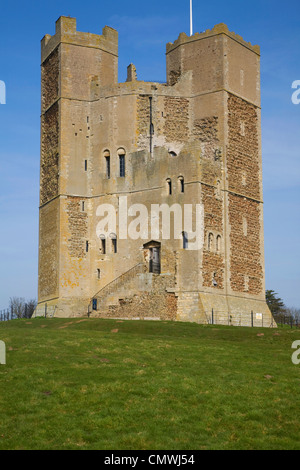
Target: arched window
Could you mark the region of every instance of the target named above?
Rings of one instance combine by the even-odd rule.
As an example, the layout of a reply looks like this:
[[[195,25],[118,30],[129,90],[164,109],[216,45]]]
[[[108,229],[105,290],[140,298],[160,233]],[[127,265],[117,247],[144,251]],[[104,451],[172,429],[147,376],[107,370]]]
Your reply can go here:
[[[214,235],[211,233],[209,233],[208,238],[208,249],[210,252],[213,248]]]
[[[112,241],[112,251],[113,253],[117,253],[117,238],[116,234],[112,233],[111,232],[110,237]]]
[[[179,176],[178,179],[180,186],[180,192],[183,193],[184,193],[184,188],[185,190],[184,183],[184,178],[183,176]]]
[[[167,184],[168,194],[171,195],[172,193],[172,183],[170,178],[169,178],[166,180]]]
[[[119,176],[121,177],[125,177],[125,149],[123,148],[119,148],[117,152],[119,157]]]
[[[101,248],[100,249],[102,254],[106,254],[106,240],[105,235],[100,235],[101,244]]]
[[[109,150],[105,150],[104,152],[105,164],[105,168],[106,178],[109,179],[110,179],[111,170],[110,167],[110,152]]]

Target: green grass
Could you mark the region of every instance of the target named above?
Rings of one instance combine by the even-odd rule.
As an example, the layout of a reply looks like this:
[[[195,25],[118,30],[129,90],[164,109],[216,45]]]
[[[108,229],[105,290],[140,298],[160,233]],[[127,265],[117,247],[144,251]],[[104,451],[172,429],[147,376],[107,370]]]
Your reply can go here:
[[[117,449],[186,450],[209,449],[300,449],[299,408],[300,367],[292,364],[292,342],[300,338],[300,330],[283,328],[278,330],[214,326],[203,326],[191,323],[156,322],[91,319],[80,322],[76,319],[33,319],[0,322],[0,340],[5,341],[7,350],[7,365],[0,365],[0,449]]]

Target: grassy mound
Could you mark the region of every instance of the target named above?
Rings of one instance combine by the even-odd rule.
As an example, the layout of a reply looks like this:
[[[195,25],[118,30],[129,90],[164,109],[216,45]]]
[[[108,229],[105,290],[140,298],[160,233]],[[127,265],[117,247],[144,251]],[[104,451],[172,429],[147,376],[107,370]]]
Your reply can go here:
[[[299,408],[300,367],[291,363],[292,342],[300,338],[300,329],[265,329],[199,325],[188,323],[106,320],[100,319],[41,319],[0,322],[0,340],[5,341],[7,350],[7,365],[0,365],[0,403],[1,409],[0,432],[0,449],[147,449],[178,450],[217,449],[300,449]]]

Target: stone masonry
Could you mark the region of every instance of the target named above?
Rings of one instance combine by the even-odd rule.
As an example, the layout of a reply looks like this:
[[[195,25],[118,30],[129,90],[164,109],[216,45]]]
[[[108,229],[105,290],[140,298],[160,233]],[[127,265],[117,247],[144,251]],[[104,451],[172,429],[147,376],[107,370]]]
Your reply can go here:
[[[120,318],[150,318],[205,323],[215,319],[230,324],[249,324],[251,313],[255,325],[261,324],[261,314],[265,327],[275,324],[265,301],[260,97],[260,48],[245,41],[222,24],[204,32],[189,37],[182,32],[176,41],[166,45],[167,82],[163,84],[140,81],[134,64],[128,65],[126,82],[118,83],[118,32],[106,25],[101,35],[78,32],[75,18],[61,17],[57,20],[55,34],[43,37],[41,76],[42,85],[39,268],[39,301],[36,314],[43,315],[45,311],[64,317],[87,315]],[[177,238],[171,228],[170,237],[154,236],[149,230],[146,237],[133,238],[120,236],[118,218],[115,232],[107,233],[97,231],[100,218],[98,208],[104,204],[113,206],[118,216],[125,211],[121,201],[125,195],[128,207],[142,203],[150,213],[153,204],[170,207],[201,204],[204,210],[203,246],[195,251],[190,249],[190,233],[184,232]]]

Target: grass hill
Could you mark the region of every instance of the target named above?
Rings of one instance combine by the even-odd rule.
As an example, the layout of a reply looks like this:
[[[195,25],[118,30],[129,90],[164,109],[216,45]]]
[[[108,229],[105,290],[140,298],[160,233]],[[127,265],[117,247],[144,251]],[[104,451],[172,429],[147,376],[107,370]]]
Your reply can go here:
[[[300,449],[299,409],[300,365],[294,365],[291,360],[293,341],[300,340],[300,330],[287,328],[269,329],[198,325],[193,323],[88,319],[37,319],[0,322],[0,339],[6,342],[7,365],[0,365],[0,449],[86,449],[135,450],[144,449],[159,450],[236,449]]]

